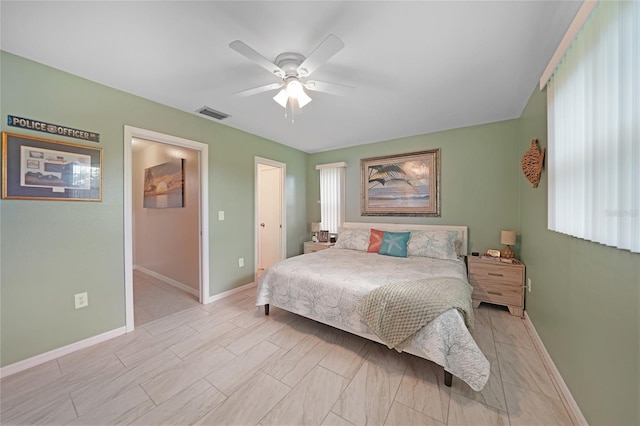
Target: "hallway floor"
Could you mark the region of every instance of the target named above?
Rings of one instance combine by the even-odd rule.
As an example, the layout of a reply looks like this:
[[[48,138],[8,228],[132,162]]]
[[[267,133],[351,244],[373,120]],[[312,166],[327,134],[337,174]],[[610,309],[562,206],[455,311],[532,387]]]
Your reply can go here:
[[[140,271],[134,269],[134,323],[136,328],[149,322],[196,306],[200,306],[197,296],[188,293]]]

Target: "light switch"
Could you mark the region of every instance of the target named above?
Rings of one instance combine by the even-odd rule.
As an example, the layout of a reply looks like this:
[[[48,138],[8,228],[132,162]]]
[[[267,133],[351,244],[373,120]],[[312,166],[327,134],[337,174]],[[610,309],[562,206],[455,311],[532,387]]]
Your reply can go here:
[[[224,211],[218,211],[218,218],[220,221],[224,220]]]

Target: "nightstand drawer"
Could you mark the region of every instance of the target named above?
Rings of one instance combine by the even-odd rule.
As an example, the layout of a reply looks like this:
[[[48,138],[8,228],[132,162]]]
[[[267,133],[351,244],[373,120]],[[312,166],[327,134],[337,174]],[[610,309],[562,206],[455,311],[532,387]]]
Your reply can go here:
[[[473,281],[472,283],[473,289],[472,298],[492,303],[504,305],[521,306],[522,302],[522,290],[521,286],[506,285],[483,283]]]
[[[303,253],[306,254],[316,252],[322,250],[328,249],[334,245],[334,243],[322,242],[314,242],[308,241],[310,242],[304,242],[303,249],[304,249]]]
[[[479,282],[501,284],[521,286],[523,279],[523,272],[521,268],[514,268],[507,266],[497,268],[492,265],[477,264],[470,268],[470,279]]]

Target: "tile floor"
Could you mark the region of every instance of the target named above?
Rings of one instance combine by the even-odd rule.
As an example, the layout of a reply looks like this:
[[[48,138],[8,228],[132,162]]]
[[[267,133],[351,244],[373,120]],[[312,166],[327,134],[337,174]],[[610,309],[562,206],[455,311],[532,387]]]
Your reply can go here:
[[[134,270],[134,320],[135,328],[153,320],[193,307],[199,306],[198,297],[163,282],[140,271]]]
[[[383,346],[275,308],[265,317],[262,310],[254,306],[254,287],[208,305],[199,305],[193,296],[184,294],[137,272],[135,282],[136,328],[133,332],[5,378],[0,381],[0,420],[1,424],[58,424],[101,425],[105,424],[168,425],[208,424],[229,425],[570,425],[571,421],[528,335],[522,320],[499,308],[481,305],[476,314],[475,338],[491,363],[491,378],[481,393],[474,392],[455,377],[451,388],[444,387],[442,367],[408,354],[400,354]]]

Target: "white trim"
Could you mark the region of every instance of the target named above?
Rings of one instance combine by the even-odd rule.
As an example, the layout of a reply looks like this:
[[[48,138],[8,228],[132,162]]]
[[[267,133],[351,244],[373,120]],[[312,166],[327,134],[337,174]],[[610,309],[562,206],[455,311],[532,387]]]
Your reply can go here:
[[[125,125],[124,130],[124,236],[125,272],[125,319],[127,332],[134,331],[133,284],[133,246],[132,187],[132,138],[146,139],[150,141],[179,146],[199,151],[200,197],[200,290],[199,295],[200,303],[208,303],[209,297],[209,224],[208,156],[208,148],[207,144],[157,132]]]
[[[124,261],[125,295],[125,320],[126,332],[132,332],[135,327],[134,323],[133,270],[133,237],[132,186],[132,146],[133,130],[126,126],[124,128],[124,174],[123,193],[124,197],[123,202],[124,226]]]
[[[281,234],[280,261],[286,258],[287,249],[286,198],[286,163],[281,162],[261,157],[255,156],[254,159],[254,280],[257,279],[256,274],[258,267],[258,253],[259,249],[258,245],[259,219],[258,215],[259,203],[258,183],[259,175],[259,165],[265,165],[275,167],[281,170],[280,182],[281,196],[281,205],[280,209],[282,229]]]
[[[219,300],[240,292],[251,287],[256,285],[255,282],[251,282],[253,283],[246,284],[228,291],[211,296],[206,302],[203,302],[206,304]]]
[[[0,368],[0,379],[17,373],[36,366],[56,359],[74,352],[117,337],[126,333],[126,327],[121,327],[116,329],[90,337],[86,339],[58,348]]]
[[[560,397],[572,420],[573,424],[581,426],[583,425],[588,426],[588,423],[575,400],[548,352],[547,351],[530,318],[525,310],[524,323],[541,358],[551,377],[553,383]]]
[[[375,223],[363,222],[344,222],[342,226],[346,228],[365,229],[369,229],[374,228],[383,231],[408,231],[413,230],[436,231],[444,231],[449,230],[458,232],[461,243],[460,251],[459,255],[466,256],[468,253],[468,226],[450,225],[436,225],[414,224]]]
[[[134,265],[132,269],[140,271],[167,284],[186,292],[195,296],[199,298],[199,291],[189,286],[165,276],[161,274],[146,268],[138,265]]]
[[[598,0],[585,0],[576,15],[552,57],[549,63],[545,69],[540,79],[539,85],[541,92],[545,88],[565,54],[571,45],[573,41],[589,17],[594,8],[598,4]]]
[[[28,369],[62,357],[69,354],[95,345],[128,333],[127,327],[124,326],[119,328],[99,334],[77,342],[32,357],[0,368],[0,378],[4,378]],[[257,285],[253,282],[210,297],[204,302],[205,304],[214,302]]]
[[[348,165],[348,163],[344,162],[335,162],[337,163],[320,164],[315,166],[315,169],[318,170],[328,168],[337,168],[342,167],[346,168]]]

